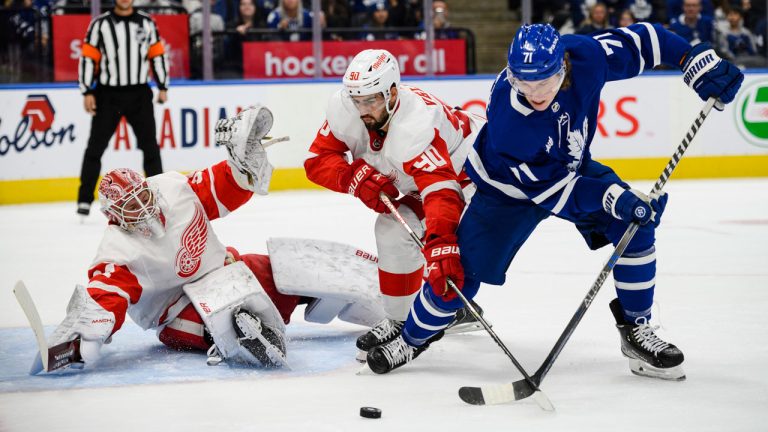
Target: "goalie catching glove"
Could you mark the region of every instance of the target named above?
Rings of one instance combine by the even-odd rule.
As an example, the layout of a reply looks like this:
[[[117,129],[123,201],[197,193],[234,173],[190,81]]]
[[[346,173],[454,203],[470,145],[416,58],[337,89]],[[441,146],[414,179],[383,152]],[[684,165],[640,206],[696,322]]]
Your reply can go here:
[[[215,137],[217,145],[226,147],[229,155],[228,162],[239,185],[245,189],[250,190],[261,195],[267,194],[273,168],[268,159],[262,140],[270,130],[273,124],[273,115],[269,109],[260,105],[256,105],[247,108],[233,117],[219,120],[215,128]]]

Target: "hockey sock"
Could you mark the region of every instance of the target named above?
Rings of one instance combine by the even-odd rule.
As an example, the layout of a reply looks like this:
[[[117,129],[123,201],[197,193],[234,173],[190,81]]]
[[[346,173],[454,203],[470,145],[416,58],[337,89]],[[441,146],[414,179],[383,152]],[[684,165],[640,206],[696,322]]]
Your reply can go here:
[[[436,334],[447,327],[453,321],[456,310],[449,311],[438,307],[432,297],[433,293],[431,287],[426,283],[416,297],[403,329],[403,338],[410,345],[420,347]]]
[[[655,246],[640,252],[629,253],[625,252],[619,260],[613,270],[615,285],[618,297],[623,308],[625,318],[628,323],[634,323],[637,318],[641,317],[650,320],[655,285],[656,263]]]

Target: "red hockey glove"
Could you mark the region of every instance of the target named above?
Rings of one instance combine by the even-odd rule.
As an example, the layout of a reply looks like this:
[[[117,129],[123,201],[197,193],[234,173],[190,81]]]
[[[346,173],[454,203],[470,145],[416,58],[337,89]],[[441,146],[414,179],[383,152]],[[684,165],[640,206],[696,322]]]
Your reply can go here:
[[[399,195],[399,192],[390,179],[380,173],[362,159],[357,159],[351,165],[351,169],[347,186],[348,192],[352,195],[358,198],[368,207],[379,213],[389,213],[388,209],[380,199],[380,192],[383,192],[394,199]]]
[[[461,264],[459,248],[457,244],[457,238],[455,234],[448,234],[439,237],[435,237],[428,241],[424,248],[424,253],[427,263],[427,279],[436,295],[440,296],[447,302],[452,300],[458,296],[447,284],[446,278],[450,278],[459,289],[463,288],[464,276],[463,268]]]

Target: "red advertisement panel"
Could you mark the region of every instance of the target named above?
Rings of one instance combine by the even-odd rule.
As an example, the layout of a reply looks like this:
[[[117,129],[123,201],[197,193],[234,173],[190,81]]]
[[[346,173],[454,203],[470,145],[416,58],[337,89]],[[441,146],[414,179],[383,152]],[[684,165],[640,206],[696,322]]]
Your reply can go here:
[[[53,45],[54,81],[78,81],[78,62],[81,55],[82,43],[91,19],[90,15],[54,15],[53,20]],[[175,78],[184,78],[189,77],[189,40],[188,15],[152,15],[165,46],[170,65],[170,77]]]
[[[244,78],[280,78],[313,77],[315,68],[311,42],[244,42],[243,47],[243,62]],[[422,75],[426,73],[426,57],[424,53],[424,41],[414,40],[400,40],[396,41],[335,41],[323,43],[322,76],[342,76],[350,60],[363,49],[387,49],[398,59],[402,75]],[[441,75],[460,75],[466,73],[466,64],[465,41],[461,39],[435,40],[434,61],[435,73]]]

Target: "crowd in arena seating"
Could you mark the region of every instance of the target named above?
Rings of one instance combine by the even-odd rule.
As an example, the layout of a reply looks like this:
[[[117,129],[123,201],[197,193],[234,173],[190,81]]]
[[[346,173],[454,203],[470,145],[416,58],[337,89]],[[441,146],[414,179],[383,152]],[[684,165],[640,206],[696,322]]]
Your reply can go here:
[[[587,33],[643,21],[662,24],[692,43],[710,42],[720,55],[743,67],[766,67],[767,42],[766,25],[766,0],[535,0],[533,4],[533,22],[550,22],[563,33]],[[291,41],[310,40],[313,17],[310,0],[135,0],[134,6],[153,14],[187,14],[189,19],[190,45],[193,57],[200,53],[203,16],[203,1],[210,1],[211,11],[210,27],[214,33],[214,54],[228,61],[240,62],[242,41]],[[321,0],[322,11],[318,18],[326,40],[384,40],[424,38],[423,0]],[[36,55],[49,49],[51,14],[90,13],[90,0],[0,0],[0,52],[12,45],[17,57],[27,53]],[[434,0],[433,4],[435,37],[439,39],[462,37],[449,21],[449,0]],[[510,8],[519,14],[522,0],[508,0]],[[109,10],[111,2],[106,0],[101,3],[102,10]]]
[[[609,28],[621,27],[637,22],[661,23],[691,43],[708,42],[715,48],[719,55],[732,61],[743,68],[767,67],[768,37],[766,30],[766,0],[555,0],[536,0],[534,4],[532,22],[549,21],[563,34],[572,33],[587,34]],[[509,0],[510,8],[520,10],[520,0]]]

